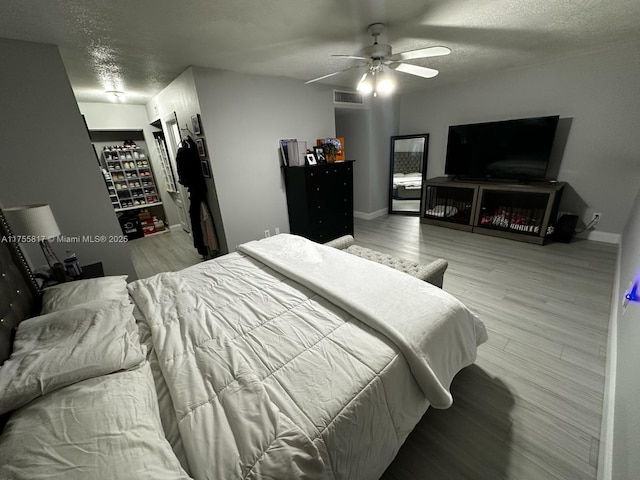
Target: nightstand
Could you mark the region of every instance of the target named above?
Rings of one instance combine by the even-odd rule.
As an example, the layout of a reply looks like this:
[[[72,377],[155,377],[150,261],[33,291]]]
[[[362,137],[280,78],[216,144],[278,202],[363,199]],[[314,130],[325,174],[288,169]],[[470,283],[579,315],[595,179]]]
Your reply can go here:
[[[82,276],[72,279],[69,277],[64,283],[80,280],[93,278],[104,277],[104,271],[102,262],[95,263],[83,266],[81,266],[82,270]],[[61,283],[52,278],[44,278],[36,274],[36,277],[40,279],[43,283],[40,286],[41,289],[60,284]]]
[[[82,270],[82,276],[78,279],[86,279],[93,278],[104,277],[104,271],[102,262],[98,262],[92,264],[81,266]]]

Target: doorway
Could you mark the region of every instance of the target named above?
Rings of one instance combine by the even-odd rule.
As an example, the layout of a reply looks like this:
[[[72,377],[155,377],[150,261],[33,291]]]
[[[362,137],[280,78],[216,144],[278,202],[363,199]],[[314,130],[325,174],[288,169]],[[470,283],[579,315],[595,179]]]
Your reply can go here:
[[[176,113],[174,112],[163,119],[164,127],[163,131],[167,133],[164,144],[168,151],[168,159],[175,159],[181,140],[181,136]],[[180,224],[183,230],[190,234],[191,231],[186,211],[186,201],[188,194],[183,185],[176,181],[175,183],[176,189],[175,193],[172,193],[178,213]],[[177,168],[175,164],[175,160],[171,160],[172,172],[176,172]]]

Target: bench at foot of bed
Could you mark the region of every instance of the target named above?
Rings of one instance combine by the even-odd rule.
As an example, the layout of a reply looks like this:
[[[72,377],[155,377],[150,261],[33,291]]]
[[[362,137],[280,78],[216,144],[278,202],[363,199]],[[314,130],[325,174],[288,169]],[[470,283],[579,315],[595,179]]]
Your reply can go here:
[[[443,259],[437,259],[428,264],[421,264],[403,259],[371,249],[356,245],[353,236],[347,235],[326,243],[325,245],[344,250],[354,255],[388,266],[406,273],[436,286],[442,288],[444,274],[448,266],[448,262]]]

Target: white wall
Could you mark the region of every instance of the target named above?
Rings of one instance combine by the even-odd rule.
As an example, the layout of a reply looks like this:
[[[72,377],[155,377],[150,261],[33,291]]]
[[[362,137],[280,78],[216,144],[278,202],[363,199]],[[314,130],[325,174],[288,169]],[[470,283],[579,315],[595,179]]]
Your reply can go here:
[[[191,117],[196,114],[200,114],[203,127],[206,127],[207,120],[201,110],[194,79],[193,68],[188,68],[147,104],[146,108],[150,121],[162,120],[163,126],[167,117],[175,113],[180,128],[189,128],[192,132]],[[205,180],[207,187],[208,202],[213,218],[222,254],[229,252],[217,195],[215,178]],[[189,217],[189,202],[188,195],[183,187],[178,187],[183,190],[184,206],[186,216]],[[205,135],[206,145],[210,151],[210,139]],[[167,142],[170,142],[170,137],[166,131]],[[175,164],[175,157],[171,160]],[[186,129],[183,133],[187,133]]]
[[[474,78],[464,83],[401,96],[400,134],[423,132],[430,133],[428,177],[443,175],[448,125],[557,114],[561,116],[560,139],[567,133],[564,151],[556,151],[555,161],[562,163],[550,166],[558,171],[557,179],[569,182],[570,188],[564,193],[561,209],[581,215],[587,222],[594,211],[603,214],[597,230],[618,234],[622,232],[640,179],[640,126],[638,84],[640,76],[640,61],[637,54],[638,46],[624,45],[611,50],[554,61],[533,67]]]
[[[110,202],[102,175],[95,162],[95,155],[84,123],[70,85],[57,46],[0,39],[0,63],[2,70],[0,77],[0,144],[2,148],[2,160],[0,164],[0,205],[7,207],[35,203],[49,203],[63,235],[70,236],[95,235],[118,236],[122,233]],[[131,281],[136,278],[127,245],[122,243],[80,243],[66,244],[54,243],[53,247],[62,259],[67,248],[74,250],[83,264],[103,261],[106,274],[128,274]],[[41,252],[31,246],[26,252],[37,267],[45,262]]]
[[[366,108],[360,109],[349,109],[345,108],[336,110],[336,136],[344,136],[347,158],[356,160],[354,168],[354,216],[365,219],[369,219],[387,212],[389,199],[390,143],[391,136],[396,135],[398,128],[398,111],[399,103],[396,97],[387,97],[367,98]]]
[[[372,161],[370,173],[371,203],[371,212],[381,211],[388,208],[389,202],[390,162],[390,154],[391,136],[399,134],[400,103],[398,97],[392,97],[387,99],[379,98],[372,101],[372,120],[370,124],[370,136],[372,144]],[[423,133],[421,132],[408,132],[412,133]]]
[[[164,176],[160,158],[156,148],[153,133],[156,129],[151,127],[145,106],[141,105],[135,105],[108,103],[93,103],[79,102],[78,105],[81,112],[85,117],[89,130],[142,130],[156,182],[166,216],[169,225],[179,225],[179,219],[175,204],[171,195],[167,190],[167,183]]]
[[[613,439],[605,439],[612,442],[605,446],[612,454],[612,468],[610,477],[603,476],[599,478],[625,479],[640,478],[640,457],[637,452],[637,447],[640,443],[640,377],[637,370],[640,365],[640,303],[630,302],[625,309],[620,304],[630,284],[640,282],[640,191],[632,207],[629,218],[621,239],[620,254],[619,290],[613,301],[618,304],[614,310],[615,314],[609,332],[616,337],[609,342],[615,349],[615,364],[610,366],[614,370],[607,372],[609,377],[614,379],[614,399],[608,398],[607,402],[613,401]]]
[[[371,212],[370,191],[371,145],[369,134],[370,113],[369,109],[344,108],[336,110],[336,136],[345,138],[345,152],[347,160],[355,160],[354,169],[354,211],[359,217]]]
[[[308,147],[312,146],[317,138],[335,136],[335,123],[331,89],[315,85],[306,85],[289,79],[249,75],[197,67],[192,68],[204,131],[207,141],[227,243],[232,251],[237,244],[264,237],[264,230],[279,227],[281,232],[288,232],[289,228],[284,181],[280,166],[278,139],[291,138],[307,141]]]

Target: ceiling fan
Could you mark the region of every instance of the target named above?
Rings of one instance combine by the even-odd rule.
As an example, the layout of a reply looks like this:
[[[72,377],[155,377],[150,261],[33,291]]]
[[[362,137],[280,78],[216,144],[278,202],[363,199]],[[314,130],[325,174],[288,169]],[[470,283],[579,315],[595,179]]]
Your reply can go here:
[[[366,68],[366,72],[362,76],[357,86],[357,90],[363,93],[372,93],[376,96],[380,93],[390,93],[393,89],[393,83],[385,68],[425,78],[434,78],[439,72],[434,69],[406,63],[403,61],[423,58],[447,55],[452,51],[448,48],[443,46],[435,46],[392,54],[392,45],[378,43],[378,36],[384,31],[385,25],[381,23],[375,23],[368,26],[368,31],[374,38],[374,44],[364,48],[359,55],[331,55],[335,57],[358,60],[365,62],[305,82],[305,84],[313,83],[353,69]]]

